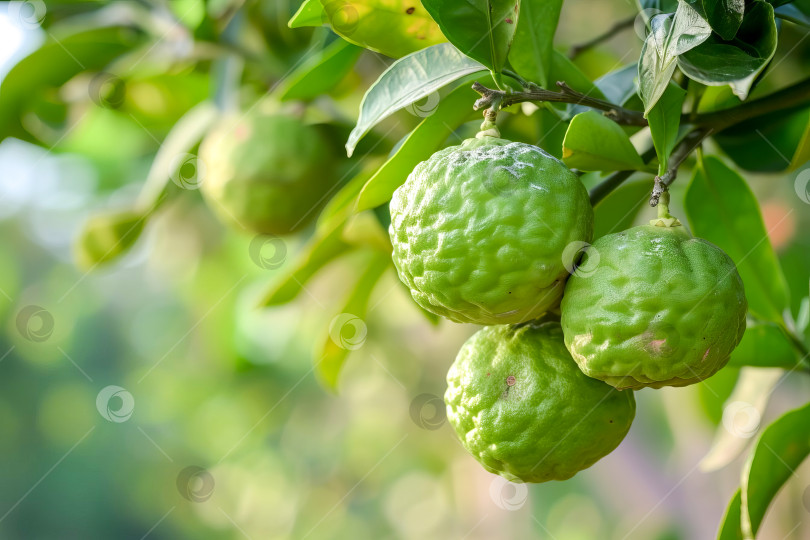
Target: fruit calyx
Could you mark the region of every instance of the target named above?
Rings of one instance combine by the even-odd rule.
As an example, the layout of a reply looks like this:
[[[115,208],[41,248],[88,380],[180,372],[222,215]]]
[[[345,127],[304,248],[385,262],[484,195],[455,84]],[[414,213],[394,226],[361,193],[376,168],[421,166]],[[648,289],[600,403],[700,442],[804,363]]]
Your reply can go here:
[[[658,217],[649,221],[650,225],[661,227],[675,227],[682,226],[682,224],[678,219],[669,213],[669,207],[670,195],[668,190],[665,190],[660,196],[657,206],[658,213]]]

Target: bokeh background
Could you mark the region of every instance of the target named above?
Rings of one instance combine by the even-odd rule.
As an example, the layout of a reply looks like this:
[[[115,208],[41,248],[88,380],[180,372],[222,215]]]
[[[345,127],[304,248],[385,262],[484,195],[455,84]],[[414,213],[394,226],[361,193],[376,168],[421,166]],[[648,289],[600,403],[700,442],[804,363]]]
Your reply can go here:
[[[79,74],[44,106],[68,128],[51,132],[48,123],[36,126],[47,146],[7,137],[0,147],[0,538],[241,538],[260,539],[403,538],[696,539],[713,537],[727,503],[738,486],[744,454],[716,472],[703,472],[700,464],[718,433],[731,430],[745,444],[756,427],[803,403],[810,394],[810,376],[796,372],[781,376],[761,419],[744,419],[742,429],[724,421],[724,406],[740,371],[729,367],[710,380],[688,388],[638,391],[638,415],[628,437],[615,452],[568,482],[514,485],[485,472],[459,445],[443,413],[444,376],[457,351],[476,327],[449,323],[430,325],[389,270],[374,289],[367,316],[354,323],[352,351],[335,394],[325,390],[314,373],[313,344],[321,339],[357,270],[354,255],[340,258],[308,283],[304,294],[287,306],[262,310],[255,307],[258,296],[290,263],[312,230],[287,239],[271,269],[250,254],[251,235],[219,225],[195,190],[179,190],[161,209],[131,253],[110,267],[84,272],[75,267],[71,247],[81,224],[99,210],[125,206],[137,195],[162,140],[179,116],[212,94],[211,60],[218,52],[194,42],[208,13],[229,9],[228,2],[111,2],[122,9],[106,16],[150,16],[133,23],[133,39],[148,33],[146,43],[109,71]],[[286,29],[286,22],[298,6],[297,0],[275,0],[252,6],[246,43],[256,60],[246,68],[242,100],[248,103],[280,84],[291,67],[306,59],[313,44],[328,38],[328,29]],[[810,202],[797,174],[753,174],[746,176],[762,204],[767,227],[792,287],[794,314],[807,290],[810,262]],[[99,2],[0,3],[0,78],[21,58],[53,36],[46,27],[50,19],[80,15],[98,8]],[[805,463],[785,485],[764,522],[761,538],[810,539],[810,463]],[[630,2],[567,1],[556,38],[562,47],[596,35],[636,9]],[[312,104],[352,127],[363,92],[391,60],[365,52],[354,70],[330,93]],[[636,58],[642,41],[632,32],[576,59],[585,72],[595,77]],[[420,119],[420,110],[398,113],[376,131],[381,143],[369,152],[384,156]],[[799,34],[785,39],[776,56],[807,59],[808,42]],[[673,189],[674,213],[690,174],[686,169]],[[517,132],[548,129],[515,122]],[[644,223],[654,211],[643,207],[635,221]],[[363,156],[345,162],[349,171]]]

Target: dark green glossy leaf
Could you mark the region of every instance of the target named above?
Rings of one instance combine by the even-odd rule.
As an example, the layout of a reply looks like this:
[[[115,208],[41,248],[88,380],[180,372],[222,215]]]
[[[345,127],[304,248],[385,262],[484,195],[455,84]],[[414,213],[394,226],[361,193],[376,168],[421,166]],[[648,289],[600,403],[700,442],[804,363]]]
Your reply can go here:
[[[810,0],[795,0],[789,3],[780,2],[779,4],[772,2],[770,3],[775,6],[775,13],[780,18],[805,27],[810,27]]]
[[[708,156],[696,168],[685,197],[685,207],[693,233],[714,243],[727,252],[736,264],[743,281],[750,311],[759,318],[783,325],[782,314],[788,306],[788,294],[786,282],[768,237],[756,198],[742,177],[716,157]]]
[[[741,526],[743,534],[746,538],[755,538],[769,505],[786,480],[790,477],[810,452],[810,402],[804,406],[787,413],[775,421],[763,431],[756,443],[743,472],[741,487]]]
[[[309,100],[328,92],[338,84],[352,69],[363,49],[338,38],[318,54],[310,56],[285,79],[282,87],[278,89],[278,94],[281,100],[289,100],[294,99]]]
[[[129,28],[107,27],[80,32],[72,35],[60,37],[59,42],[48,41],[14,66],[1,81],[0,88],[0,139],[11,136],[31,141],[31,135],[22,127],[21,118],[32,109],[35,102],[47,92],[59,87],[79,73],[89,70],[102,70],[114,59],[135,47],[141,41]]]
[[[599,237],[626,229],[632,226],[636,217],[649,201],[650,192],[652,188],[652,181],[648,180],[628,182],[613,191],[598,203],[594,209],[594,240]]]
[[[741,490],[738,489],[729,503],[718,533],[717,540],[743,540],[743,537],[740,525],[741,521]]]
[[[518,20],[520,0],[422,0],[423,5],[438,24],[447,39],[465,54],[481,63],[496,74],[500,74],[506,63],[508,53],[514,39]]]
[[[794,348],[779,327],[771,323],[749,322],[742,340],[732,354],[729,365],[734,366],[777,367],[787,369],[793,369],[798,361]]]
[[[713,30],[725,40],[729,40],[733,39],[742,21],[745,8],[745,0],[701,0],[701,4],[707,20],[710,24]]]
[[[560,52],[555,50],[552,54],[552,64],[549,79],[549,86],[554,89],[553,82],[561,81],[564,82],[573,89],[586,94],[590,96],[605,99],[605,95],[601,91],[573,62]]]
[[[320,0],[323,7],[325,22],[329,24],[333,31],[351,43],[394,58],[399,58],[433,45],[446,41],[439,28],[418,0],[409,1],[399,0]]]
[[[647,117],[651,134],[659,163],[659,175],[664,174],[668,167],[670,155],[677,141],[683,103],[686,96],[686,91],[671,82],[668,87],[655,105],[649,112]]]
[[[643,46],[638,66],[639,82],[639,91],[645,107],[645,115],[649,112],[666,89],[677,64],[678,56],[703,43],[711,35],[711,28],[694,7],[685,1],[680,1],[675,14],[657,15],[650,20],[650,31]]]
[[[428,116],[412,131],[395,152],[364,186],[358,200],[357,211],[373,208],[390,200],[393,193],[406,179],[415,166],[436,151],[453,131],[463,123],[480,115],[472,111],[471,104],[478,95],[465,84],[442,98],[434,111]]]
[[[350,157],[358,141],[375,125],[395,112],[426,97],[434,98],[438,102],[437,90],[462,77],[486,69],[481,64],[464,55],[451,44],[439,44],[412,54],[393,63],[366,92],[360,107],[359,119],[346,144],[347,153]],[[428,103],[434,107],[437,103]]]
[[[646,166],[626,134],[618,124],[595,111],[589,111],[575,116],[570,123],[563,144],[563,160],[568,167],[589,171],[645,170]]]
[[[324,339],[319,349],[315,354],[316,372],[321,380],[328,389],[336,391],[339,376],[349,353],[360,348],[365,340],[367,329],[364,319],[367,313],[369,300],[375,286],[386,270],[392,265],[390,256],[374,253],[361,273],[354,289],[350,292],[340,313],[331,320]]]
[[[562,0],[522,0],[520,6],[520,16],[514,39],[513,45],[509,53],[509,61],[516,72],[524,78],[539,84],[544,87],[549,85],[548,75],[551,69],[553,52],[553,40],[560,14]]]
[[[774,55],[777,43],[777,29],[774,18],[773,8],[765,2],[757,1],[750,4],[734,40],[724,41],[717,35],[713,35],[701,45],[686,52],[678,58],[678,66],[687,76],[696,81],[711,86],[730,85],[735,95],[742,100],[746,99],[753,83]]]
[[[595,80],[594,83],[602,92],[609,102],[619,105],[625,105],[637,92],[637,88],[635,80],[638,74],[638,69],[637,64],[630,64],[612,71]]]
[[[740,167],[747,170],[761,172],[778,172],[794,169],[810,159],[810,108],[797,111],[791,111],[772,114],[765,117],[747,121],[734,126],[712,137],[727,155]]]

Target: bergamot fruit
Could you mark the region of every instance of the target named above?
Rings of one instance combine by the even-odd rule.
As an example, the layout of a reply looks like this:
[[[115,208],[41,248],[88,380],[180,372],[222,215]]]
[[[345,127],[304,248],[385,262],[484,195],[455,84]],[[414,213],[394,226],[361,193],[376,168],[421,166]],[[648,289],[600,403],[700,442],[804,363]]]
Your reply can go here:
[[[263,234],[284,235],[298,230],[314,218],[325,201],[325,194],[336,180],[330,146],[316,128],[305,124],[299,119],[281,114],[253,111],[225,118],[205,139],[200,147],[200,157],[205,167],[204,175],[200,180],[201,189],[208,203],[223,221]]]
[[[585,376],[578,368],[565,347],[560,323],[550,322],[539,324],[509,325],[486,327],[475,334],[464,344],[447,376],[448,388],[445,395],[448,417],[463,445],[485,469],[511,480],[538,482],[567,479],[591,465],[615,449],[627,434],[635,414],[635,400],[632,392],[621,392],[602,382]]]
[[[705,240],[692,237],[682,225],[668,226],[645,225],[599,238],[585,251],[580,267],[588,270],[574,273],[567,283],[561,307],[561,320],[567,347],[584,373],[619,388],[683,386],[708,378],[724,366],[744,333],[747,304],[742,281],[733,262],[721,249]]]
[[[425,309],[454,321],[487,324],[517,323],[530,320],[559,305],[567,273],[564,251],[572,242],[589,242],[592,236],[593,212],[586,190],[576,175],[561,162],[537,147],[484,135],[438,152],[416,167],[405,183],[396,190],[390,203],[391,223],[389,230],[393,248],[393,259],[401,279],[409,288],[415,301]]]

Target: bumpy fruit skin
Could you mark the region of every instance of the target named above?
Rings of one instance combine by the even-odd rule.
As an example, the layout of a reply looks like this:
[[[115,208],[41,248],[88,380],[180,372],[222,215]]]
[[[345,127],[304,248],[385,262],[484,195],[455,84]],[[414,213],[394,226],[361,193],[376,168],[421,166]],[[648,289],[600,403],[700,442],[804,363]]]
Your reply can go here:
[[[448,417],[463,445],[485,469],[513,481],[536,482],[568,479],[579,471],[589,467],[616,448],[628,432],[635,414],[635,400],[632,392],[621,392],[582,373],[565,348],[562,331],[558,323],[551,322],[538,325],[510,325],[486,327],[471,337],[461,349],[447,376],[448,388],[445,394]]]
[[[593,212],[586,190],[578,178],[560,161],[535,146],[485,136],[439,151],[416,167],[403,185],[396,190],[390,203],[391,223],[389,231],[393,247],[393,259],[401,279],[409,288],[415,301],[425,309],[454,321],[484,324],[516,323],[531,320],[558,306],[568,274],[563,256],[566,246],[577,241],[589,242],[592,238]]]
[[[335,182],[334,162],[327,142],[317,130],[292,117],[262,112],[249,112],[224,119],[203,141],[199,155],[206,169],[200,182],[202,192],[209,204],[222,220],[263,234],[284,235],[300,229],[316,216],[325,199],[324,195]]]
[[[747,304],[742,281],[732,260],[718,247],[702,239],[692,237],[683,226],[663,227],[645,225],[597,239],[584,255],[581,267],[593,269],[580,275],[576,273],[568,281],[561,307],[565,342],[572,355],[584,373],[619,388],[685,386],[707,378],[723,367],[744,334]]]

